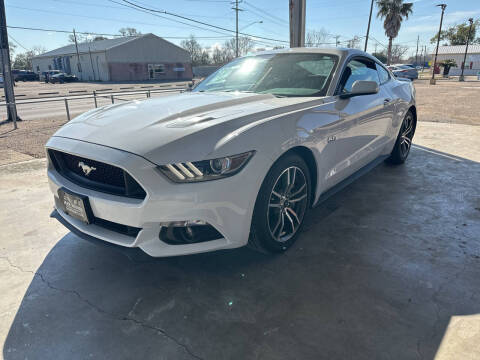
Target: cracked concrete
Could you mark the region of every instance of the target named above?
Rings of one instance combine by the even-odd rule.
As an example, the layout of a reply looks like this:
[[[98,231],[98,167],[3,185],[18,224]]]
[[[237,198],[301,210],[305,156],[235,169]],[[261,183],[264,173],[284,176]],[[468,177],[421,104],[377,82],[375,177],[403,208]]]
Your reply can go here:
[[[183,344],[160,328],[153,326],[131,317],[129,312],[127,316],[117,315],[109,312],[99,307],[85,298],[78,292],[74,290],[65,289],[53,286],[44,276],[42,273],[36,272],[29,270],[25,270],[18,266],[12,263],[10,259],[2,256],[0,258],[8,262],[9,266],[19,271],[29,273],[39,277],[43,283],[44,283],[51,289],[61,292],[72,294],[76,296],[80,300],[84,302],[89,306],[99,313],[103,314],[117,320],[124,321],[130,321],[138,325],[151,330],[157,332],[166,337],[185,350],[192,358],[197,359],[202,359],[202,358],[192,353],[190,349],[184,344]],[[137,304],[135,302],[134,308]]]
[[[152,259],[137,251],[119,251],[114,247],[97,246],[79,239],[48,217],[52,204],[47,188],[43,160],[37,160],[0,168],[0,294],[0,335],[3,359],[120,359],[143,358],[168,359],[434,359],[480,359],[480,209],[480,152],[472,145],[479,128],[462,126],[454,129],[458,137],[457,146],[446,140],[451,125],[419,125],[416,143],[408,163],[403,167],[380,166],[311,212],[299,240],[288,253],[278,256],[266,256],[243,249],[175,258]]]

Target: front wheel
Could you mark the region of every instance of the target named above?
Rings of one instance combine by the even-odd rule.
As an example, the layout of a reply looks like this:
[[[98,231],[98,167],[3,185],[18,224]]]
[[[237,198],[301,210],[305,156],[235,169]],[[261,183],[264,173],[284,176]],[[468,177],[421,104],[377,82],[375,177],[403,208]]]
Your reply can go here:
[[[413,137],[415,132],[416,124],[413,113],[410,109],[405,116],[400,129],[395,145],[390,156],[386,161],[393,164],[401,164],[405,162],[409,154],[411,148],[412,142]]]
[[[286,250],[295,242],[303,223],[304,218],[310,204],[311,182],[308,168],[304,160],[296,154],[289,154],[279,159],[272,167],[264,180],[257,198],[253,214],[251,232],[249,242],[249,247],[264,252],[281,252]]]

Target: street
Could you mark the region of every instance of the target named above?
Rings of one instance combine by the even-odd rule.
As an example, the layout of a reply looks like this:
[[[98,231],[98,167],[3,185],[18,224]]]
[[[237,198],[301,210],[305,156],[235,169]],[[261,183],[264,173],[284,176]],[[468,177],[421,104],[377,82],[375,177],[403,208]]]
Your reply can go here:
[[[51,97],[42,99],[20,100],[17,103],[17,112],[21,119],[26,121],[33,120],[67,120],[65,97]],[[114,102],[120,102],[138,99],[146,99],[148,90],[142,90],[136,93],[126,92],[110,92],[106,94],[99,93],[97,97],[97,107],[113,103],[111,97],[114,96]],[[71,96],[67,98],[70,116],[72,118],[95,107],[95,101],[91,95],[80,95],[75,97]],[[165,96],[179,92],[178,88],[173,89],[149,91],[151,97]],[[0,103],[1,108],[0,117],[6,118],[6,110],[4,103]]]

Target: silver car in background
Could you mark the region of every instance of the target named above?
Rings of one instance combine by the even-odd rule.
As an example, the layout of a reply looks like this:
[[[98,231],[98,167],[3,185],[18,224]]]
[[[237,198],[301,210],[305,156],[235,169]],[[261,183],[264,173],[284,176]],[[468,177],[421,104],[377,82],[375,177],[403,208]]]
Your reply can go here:
[[[389,70],[398,78],[406,78],[412,80],[418,79],[418,73],[417,69],[408,65],[402,64],[398,64],[394,65],[388,66]]]

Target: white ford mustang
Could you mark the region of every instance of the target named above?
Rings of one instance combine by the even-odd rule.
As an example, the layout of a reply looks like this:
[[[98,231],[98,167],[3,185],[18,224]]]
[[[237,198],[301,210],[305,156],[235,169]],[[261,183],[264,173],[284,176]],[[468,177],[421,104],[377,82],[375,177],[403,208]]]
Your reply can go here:
[[[247,245],[263,251],[278,252],[288,249],[296,239],[307,211],[366,170],[383,160],[398,164],[403,163],[408,156],[416,124],[415,92],[411,82],[397,81],[377,59],[361,51],[349,49],[314,49],[299,48],[262,53],[237,59],[221,68],[190,91],[175,95],[111,105],[89,111],[64,125],[47,143],[49,185],[54,195],[55,209],[52,215],[78,235],[128,247],[138,247],[152,256],[168,256],[203,252]]]

